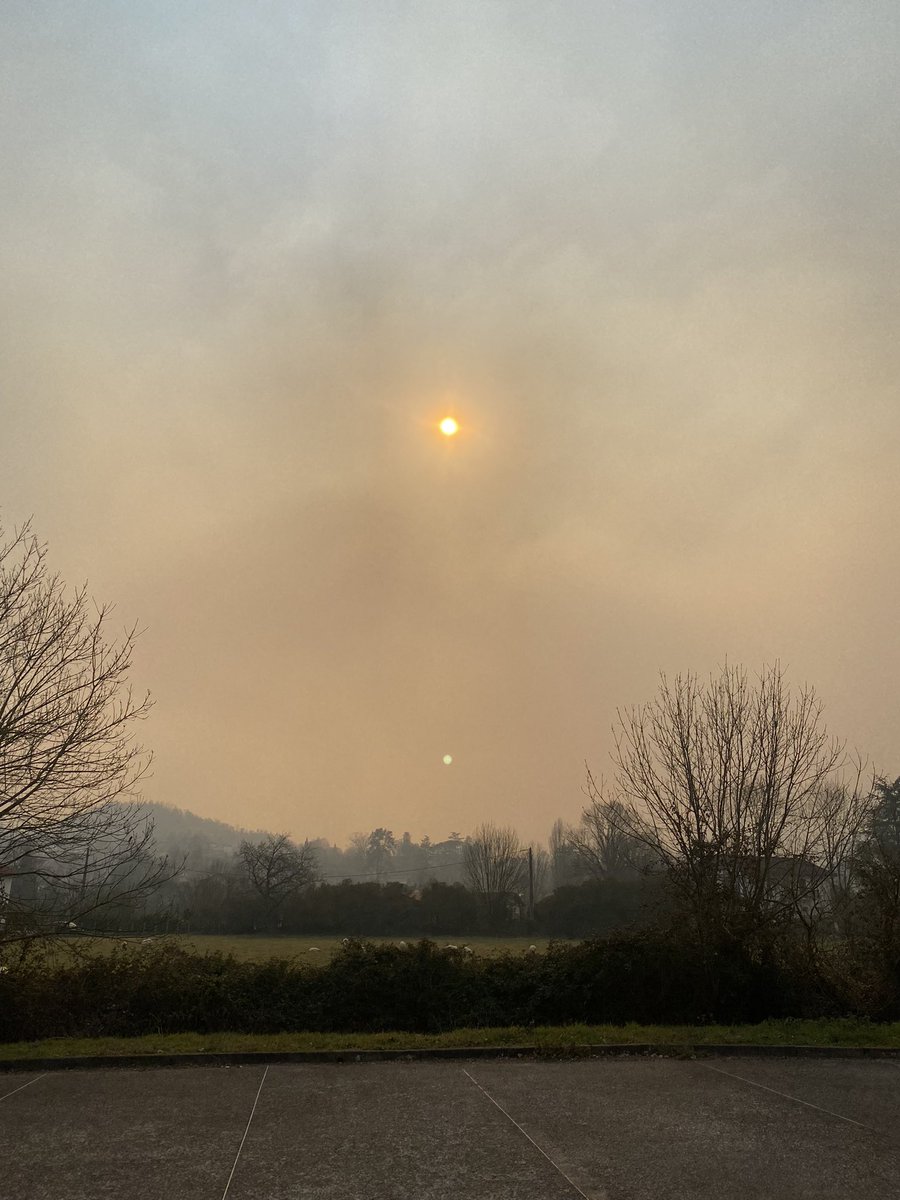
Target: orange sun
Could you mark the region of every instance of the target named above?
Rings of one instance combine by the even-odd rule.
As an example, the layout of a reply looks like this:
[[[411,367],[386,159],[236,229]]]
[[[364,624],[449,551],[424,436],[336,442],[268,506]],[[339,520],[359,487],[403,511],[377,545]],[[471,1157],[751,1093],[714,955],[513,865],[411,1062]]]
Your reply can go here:
[[[456,420],[451,417],[446,417],[439,423],[439,428],[442,434],[446,437],[452,437],[458,432],[459,426]]]

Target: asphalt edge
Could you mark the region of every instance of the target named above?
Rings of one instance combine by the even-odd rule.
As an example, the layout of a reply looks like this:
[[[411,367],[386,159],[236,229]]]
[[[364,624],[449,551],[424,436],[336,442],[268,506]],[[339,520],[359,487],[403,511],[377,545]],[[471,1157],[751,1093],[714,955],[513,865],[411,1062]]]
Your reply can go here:
[[[533,1059],[556,1060],[638,1056],[686,1059],[705,1057],[731,1057],[851,1059],[900,1059],[900,1047],[857,1047],[789,1045],[640,1043],[636,1044],[579,1044],[568,1046],[487,1046],[407,1049],[244,1052],[71,1056],[52,1058],[27,1058],[0,1060],[0,1072],[26,1072],[108,1068],[117,1069],[211,1066],[223,1067],[253,1065],[319,1063],[349,1064],[398,1061],[402,1062],[487,1059]]]

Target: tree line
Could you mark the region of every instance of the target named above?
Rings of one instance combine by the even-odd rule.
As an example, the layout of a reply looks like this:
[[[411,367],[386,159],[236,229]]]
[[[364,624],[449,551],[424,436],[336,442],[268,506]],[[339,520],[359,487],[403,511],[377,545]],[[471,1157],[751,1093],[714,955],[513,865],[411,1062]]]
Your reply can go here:
[[[661,681],[655,698],[618,714],[609,780],[587,769],[585,804],[576,824],[554,823],[547,849],[523,846],[514,829],[490,824],[435,845],[380,828],[356,837],[347,852],[278,834],[246,839],[232,855],[195,870],[155,850],[152,824],[133,801],[150,759],[135,738],[150,699],[133,695],[127,681],[137,630],[110,636],[108,610],[91,606],[85,588],[71,593],[48,568],[45,548],[27,527],[0,544],[0,940],[8,943],[130,919],[257,929],[361,932],[377,911],[384,930],[444,930],[453,912],[458,931],[548,928],[589,933],[609,928],[609,922],[668,924],[713,962],[732,951],[762,961],[800,957],[819,973],[849,969],[872,990],[900,988],[900,781],[866,772],[863,762],[827,729],[821,702],[811,687],[792,688],[777,664],[755,675],[731,664],[705,679],[690,673]],[[345,873],[348,853],[363,870]]]

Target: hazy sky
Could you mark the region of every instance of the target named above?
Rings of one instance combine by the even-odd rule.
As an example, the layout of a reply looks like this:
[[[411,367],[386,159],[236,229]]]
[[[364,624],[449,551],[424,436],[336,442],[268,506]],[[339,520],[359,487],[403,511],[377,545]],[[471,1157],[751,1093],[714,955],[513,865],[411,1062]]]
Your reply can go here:
[[[542,839],[556,816],[578,816],[584,759],[606,771],[614,709],[652,697],[659,673],[781,659],[791,679],[818,688],[831,726],[888,773],[900,773],[900,425],[898,307],[900,284],[900,9],[895,0],[676,0],[255,2],[5,0],[0,15],[0,513],[8,527],[31,515],[60,572],[145,627],[133,676],[157,701],[143,734],[157,756],[146,796],[234,822],[335,839],[378,825],[441,837],[491,817]],[[463,427],[451,446],[435,430],[450,409]]]

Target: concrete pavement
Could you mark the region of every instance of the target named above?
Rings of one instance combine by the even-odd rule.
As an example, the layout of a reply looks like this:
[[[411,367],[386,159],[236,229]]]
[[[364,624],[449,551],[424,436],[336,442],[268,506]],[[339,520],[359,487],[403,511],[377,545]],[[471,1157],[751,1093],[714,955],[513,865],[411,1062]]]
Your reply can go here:
[[[768,1200],[895,1200],[900,1194],[900,1069],[894,1061],[718,1058],[692,1061],[634,1058],[565,1061],[500,1061],[271,1065],[143,1070],[101,1070],[0,1076],[0,1200],[92,1200],[133,1196],[142,1200],[529,1200],[692,1200],[764,1197]]]

